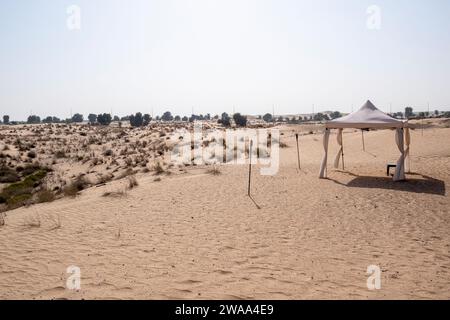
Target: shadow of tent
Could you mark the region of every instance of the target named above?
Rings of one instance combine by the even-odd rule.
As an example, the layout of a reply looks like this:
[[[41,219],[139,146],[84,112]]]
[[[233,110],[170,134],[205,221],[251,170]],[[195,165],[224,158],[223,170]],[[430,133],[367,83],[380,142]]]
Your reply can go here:
[[[431,194],[445,196],[446,192],[445,182],[431,177],[412,173],[411,175],[419,176],[422,177],[418,179],[414,178],[409,178],[405,181],[399,182],[395,182],[389,177],[358,176],[351,173],[355,178],[346,184],[340,182],[332,179],[329,179],[337,183],[346,186],[346,187],[383,189],[403,191],[415,193]]]

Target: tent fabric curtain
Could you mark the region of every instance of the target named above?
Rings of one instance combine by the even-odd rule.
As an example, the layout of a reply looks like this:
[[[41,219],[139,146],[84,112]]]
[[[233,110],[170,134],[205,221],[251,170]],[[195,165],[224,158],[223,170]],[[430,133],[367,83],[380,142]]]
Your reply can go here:
[[[328,150],[329,138],[330,134],[330,130],[329,129],[325,129],[324,135],[323,138],[323,142],[324,154],[321,165],[319,178],[325,178],[326,176],[327,162]]]
[[[339,151],[334,162],[334,167],[338,168],[342,157],[342,163],[344,162],[343,131],[345,128],[366,130],[367,129],[392,129],[396,130],[396,142],[401,155],[397,162],[396,169],[393,180],[398,181],[405,180],[405,165],[406,159],[410,160],[410,134],[409,129],[414,127],[414,125],[401,120],[395,119],[376,108],[369,100],[358,110],[340,118],[329,121],[325,123],[324,144],[325,153],[322,162],[320,170],[320,178],[326,177],[327,162],[328,144],[330,132],[331,129],[339,129],[337,140],[339,147]],[[408,160],[408,170],[411,170],[410,165]],[[364,134],[363,137],[363,151],[364,149]]]
[[[405,167],[406,169],[406,164],[408,164],[407,166],[407,170],[405,170],[409,173],[411,169],[409,163],[411,161],[406,161],[407,159],[410,160],[410,144],[411,140],[410,137],[410,133],[409,128],[405,128],[404,130],[405,146]]]
[[[405,172],[404,168],[405,160],[404,139],[404,133],[403,128],[397,128],[396,131],[395,140],[396,138],[396,143],[401,154],[399,159],[398,160],[396,165],[396,169],[393,180],[398,181],[405,180]]]
[[[343,129],[339,129],[337,136],[337,142],[339,146],[339,150],[334,162],[334,168],[339,168],[339,165],[340,161],[343,151]]]

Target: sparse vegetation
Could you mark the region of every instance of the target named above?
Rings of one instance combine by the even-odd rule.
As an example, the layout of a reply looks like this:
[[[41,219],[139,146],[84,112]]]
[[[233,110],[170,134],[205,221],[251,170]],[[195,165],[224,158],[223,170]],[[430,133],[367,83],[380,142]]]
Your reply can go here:
[[[16,182],[20,180],[20,178],[16,171],[11,169],[7,167],[0,167],[0,183],[12,183]]]
[[[44,190],[39,191],[37,195],[37,199],[38,203],[40,203],[53,202],[55,199],[55,194],[51,191],[47,189],[42,189]]]
[[[84,190],[89,184],[83,176],[79,176],[78,178],[67,186],[65,187],[63,191],[65,196],[72,197],[76,197],[80,191]]]
[[[281,141],[279,143],[279,147],[282,148],[288,148],[288,145],[285,143]]]
[[[155,167],[154,165],[154,170],[157,175],[164,173],[165,171],[161,163],[160,162],[156,162]]]
[[[33,189],[37,187],[41,183],[43,178],[46,176],[47,172],[44,170],[40,170],[28,176],[22,181],[13,183],[8,186],[4,188],[0,194],[0,203],[6,203],[8,210],[14,209],[29,203],[31,201],[33,194]]]
[[[128,194],[127,193],[125,190],[119,190],[117,191],[107,191],[103,193],[102,197],[112,197],[116,198],[120,197],[124,197]]]
[[[127,179],[128,185],[128,189],[132,189],[138,186],[138,182],[135,176],[128,176]]]
[[[37,158],[36,157],[36,152],[32,150],[33,151],[29,151],[27,154],[27,156],[31,159]]]
[[[221,173],[220,168],[218,166],[214,165],[213,167],[207,170],[207,173],[213,175],[220,175]]]

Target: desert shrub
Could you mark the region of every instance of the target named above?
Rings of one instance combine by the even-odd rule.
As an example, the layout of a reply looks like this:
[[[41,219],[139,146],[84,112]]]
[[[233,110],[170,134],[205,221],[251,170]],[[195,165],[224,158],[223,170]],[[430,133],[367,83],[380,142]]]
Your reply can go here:
[[[105,156],[113,156],[113,151],[110,149],[106,150],[103,154]]]
[[[281,141],[279,143],[279,147],[282,148],[286,148],[289,146],[287,144]]]
[[[134,174],[136,173],[131,168],[127,168],[126,170],[121,173],[117,175],[116,179],[119,180]]]
[[[99,158],[95,157],[92,159],[92,165],[95,166],[99,164],[101,164],[101,160]]]
[[[157,174],[161,174],[165,172],[165,171],[161,163],[159,162],[158,162],[154,165],[154,169],[156,173]]]
[[[0,196],[7,205],[9,210],[17,208],[26,204],[30,201],[32,197],[33,189],[39,185],[47,174],[47,171],[43,170],[40,170],[28,176],[22,181],[13,183],[2,190]]]
[[[13,170],[5,166],[6,167],[0,167],[0,183],[13,183],[19,181],[20,179],[17,173]]]
[[[213,175],[220,175],[221,173],[220,169],[218,168],[220,167],[214,166],[211,169],[207,170],[207,173]]]
[[[42,189],[37,195],[37,199],[38,203],[42,203],[51,202],[55,200],[55,196],[53,192],[47,189]]]
[[[32,150],[28,152],[27,155],[28,157],[32,159],[36,158],[36,152],[33,150]]]
[[[22,168],[23,167],[18,167],[17,166],[16,171],[21,172],[22,176],[27,176],[36,172],[42,169],[40,165],[37,163],[32,163],[34,164],[29,164]]]
[[[113,175],[109,173],[107,174],[102,174],[99,178],[98,184],[104,184],[112,180],[113,179]]]
[[[67,186],[65,187],[63,191],[65,196],[68,196],[73,197],[77,196],[79,192],[85,189],[89,184],[83,176],[80,176]]]
[[[55,153],[55,157],[58,159],[65,158],[66,156],[65,152],[62,150],[60,150]]]
[[[137,186],[138,186],[138,184],[137,180],[135,176],[129,176],[127,177],[128,183],[128,189],[132,189]]]
[[[128,157],[124,160],[125,162],[125,163],[128,167],[132,166],[133,160],[129,157]]]

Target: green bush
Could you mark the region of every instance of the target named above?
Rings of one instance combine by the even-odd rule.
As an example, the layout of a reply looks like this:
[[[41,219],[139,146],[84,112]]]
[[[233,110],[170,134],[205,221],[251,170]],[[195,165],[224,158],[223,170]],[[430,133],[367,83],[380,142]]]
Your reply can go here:
[[[55,200],[55,196],[53,192],[47,189],[42,189],[37,195],[37,199],[38,203],[40,203],[51,202]]]
[[[3,189],[0,195],[1,202],[6,203],[9,210],[17,208],[26,204],[31,200],[33,193],[33,189],[39,185],[45,177],[48,171],[41,169],[30,175],[26,176],[23,181],[16,182],[11,184]]]
[[[13,183],[19,181],[20,181],[19,175],[13,170],[7,167],[0,167],[0,183]]]

